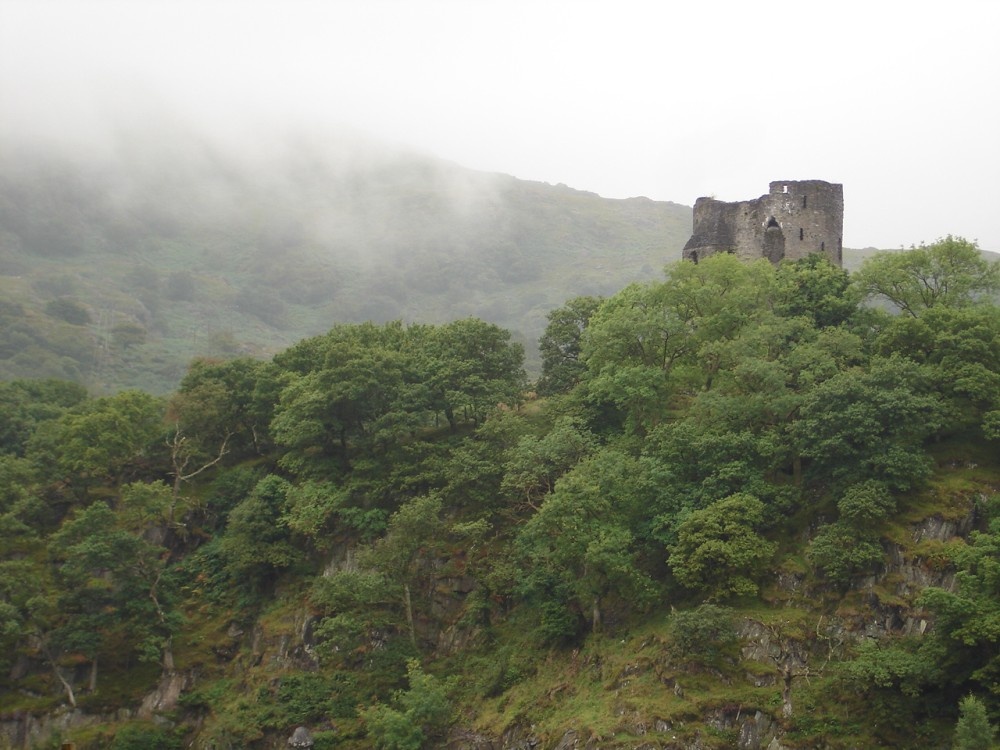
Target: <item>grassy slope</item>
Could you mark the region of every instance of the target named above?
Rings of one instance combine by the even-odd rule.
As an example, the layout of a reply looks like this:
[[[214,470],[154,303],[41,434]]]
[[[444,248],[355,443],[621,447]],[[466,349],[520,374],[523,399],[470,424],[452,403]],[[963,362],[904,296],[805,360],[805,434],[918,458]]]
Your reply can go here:
[[[64,376],[83,380],[102,392],[130,386],[161,392],[173,388],[193,355],[268,354],[339,322],[400,319],[439,322],[471,315],[508,327],[530,352],[545,326],[545,313],[577,294],[610,294],[631,281],[655,277],[666,262],[676,259],[689,231],[690,213],[686,207],[643,199],[611,200],[572,189],[465,170],[448,163],[405,155],[346,159],[304,147],[263,164],[253,164],[217,153],[192,151],[170,165],[131,161],[82,161],[50,155],[6,156],[0,175],[0,290],[9,305],[0,311],[13,334],[0,344],[0,377]],[[72,326],[46,313],[46,305],[57,298],[73,300],[90,312],[89,324]],[[146,343],[125,347],[114,329],[125,324],[136,324],[146,330]]]

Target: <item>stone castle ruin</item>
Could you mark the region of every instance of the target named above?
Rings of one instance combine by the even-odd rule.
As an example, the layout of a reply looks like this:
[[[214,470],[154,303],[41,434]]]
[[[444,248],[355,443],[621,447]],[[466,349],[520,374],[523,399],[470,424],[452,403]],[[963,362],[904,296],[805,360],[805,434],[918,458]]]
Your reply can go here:
[[[766,258],[775,264],[784,259],[797,260],[814,253],[823,254],[838,267],[842,265],[843,203],[843,185],[818,180],[770,182],[768,194],[753,200],[730,203],[706,197],[697,198],[693,212],[693,233],[683,250],[683,257],[696,263],[701,259],[719,253],[731,253],[744,260]]]

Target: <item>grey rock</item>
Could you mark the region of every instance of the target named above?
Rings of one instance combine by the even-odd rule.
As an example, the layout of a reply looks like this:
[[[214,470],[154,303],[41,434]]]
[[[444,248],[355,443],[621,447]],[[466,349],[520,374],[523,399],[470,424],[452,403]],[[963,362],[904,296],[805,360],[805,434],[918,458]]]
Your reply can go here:
[[[309,730],[303,726],[299,726],[294,732],[292,736],[288,739],[287,744],[293,748],[312,748],[315,742]]]

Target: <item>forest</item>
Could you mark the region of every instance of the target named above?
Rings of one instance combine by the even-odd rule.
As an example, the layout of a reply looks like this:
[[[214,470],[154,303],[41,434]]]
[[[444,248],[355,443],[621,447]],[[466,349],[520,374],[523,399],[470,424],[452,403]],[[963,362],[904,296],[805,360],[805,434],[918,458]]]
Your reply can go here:
[[[951,235],[931,244],[873,255],[853,274],[815,257],[775,265],[722,255],[668,264],[662,277],[608,295],[573,297],[549,314],[539,344],[541,377],[529,383],[522,344],[499,325],[472,317],[441,323],[342,323],[266,358],[199,357],[167,396],[129,389],[98,397],[70,381],[14,379],[0,383],[0,747],[153,748],[571,748],[989,748],[1000,711],[1000,265],[986,260],[974,243]]]

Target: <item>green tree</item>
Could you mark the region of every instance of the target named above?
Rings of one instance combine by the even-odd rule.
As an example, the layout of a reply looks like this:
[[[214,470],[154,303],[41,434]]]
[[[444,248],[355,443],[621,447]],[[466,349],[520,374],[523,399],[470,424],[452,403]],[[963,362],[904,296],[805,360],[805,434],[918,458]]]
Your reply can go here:
[[[568,300],[564,305],[549,312],[547,316],[548,324],[539,341],[539,350],[542,361],[542,375],[537,385],[538,392],[544,396],[565,392],[578,383],[586,369],[585,365],[581,360],[581,339],[590,319],[602,302],[602,297],[582,296]]]
[[[953,747],[956,750],[990,750],[993,746],[997,730],[990,724],[984,704],[975,695],[968,695],[960,701],[960,715],[955,728],[955,735]]]
[[[514,406],[520,404],[526,384],[523,346],[512,342],[509,331],[475,318],[468,318],[431,329],[422,345],[418,368],[420,379],[426,384],[430,410],[444,415],[453,431],[457,428],[459,417],[478,424],[501,405]]]
[[[451,706],[447,696],[448,685],[440,680],[423,672],[416,660],[410,660],[407,666],[408,689],[394,694],[395,707],[379,704],[363,709],[361,713],[369,735],[379,750],[419,750],[428,743],[442,737],[451,719]]]
[[[824,525],[817,533],[808,548],[808,557],[829,581],[845,587],[858,575],[864,572],[869,572],[884,559],[884,552],[880,544],[877,532],[868,527],[858,527],[844,520],[839,520],[833,523]]]
[[[643,548],[636,536],[653,490],[637,459],[607,448],[585,459],[556,483],[554,491],[545,498],[538,511],[523,527],[517,541],[529,563],[529,574],[522,584],[526,593],[537,600],[561,602],[562,594],[569,594],[578,614],[589,620],[594,631],[601,627],[603,602],[612,595],[619,596],[639,607],[651,602],[657,590],[654,580],[642,567]]]
[[[87,325],[92,322],[92,318],[87,308],[77,301],[66,297],[63,297],[49,301],[46,305],[45,310],[46,314],[70,324],[80,326]]]
[[[904,490],[923,481],[930,471],[930,461],[922,445],[944,424],[944,407],[927,369],[898,357],[872,359],[867,369],[858,368],[837,374],[810,391],[802,406],[794,433],[802,455],[811,460],[810,475],[814,481],[833,480],[842,486],[862,480],[875,479],[892,489]]]
[[[666,282],[630,286],[607,300],[592,316],[583,337],[582,357],[588,368],[586,383],[590,398],[610,402],[625,413],[627,430],[643,435],[662,421],[681,398],[703,389],[711,389],[725,364],[715,353],[719,347],[740,337],[766,312],[774,281],[774,269],[768,261],[746,264],[727,254],[720,254],[697,264],[682,262],[669,267]]]
[[[708,603],[704,603],[693,609],[673,612],[668,619],[667,628],[678,656],[684,660],[704,664],[715,664],[723,657],[730,656],[739,642],[733,612],[730,608]]]
[[[56,472],[78,484],[94,483],[108,480],[119,483],[131,474],[138,473],[162,446],[164,406],[161,400],[143,392],[131,390],[107,397],[89,400],[56,420],[44,423],[37,429],[28,445],[27,456],[51,474]]]
[[[442,501],[438,496],[416,497],[404,504],[390,517],[386,533],[361,560],[380,572],[398,589],[403,610],[405,615],[411,643],[416,647],[417,640],[414,622],[415,595],[429,603],[433,593],[434,570],[430,552],[445,541],[446,529],[442,516]]]
[[[867,260],[854,278],[855,283],[869,297],[884,298],[896,306],[906,315],[918,317],[925,311],[936,306],[960,307],[972,304],[981,298],[1000,290],[1000,265],[985,260],[974,242],[950,235],[930,245],[921,245],[906,251],[880,253]]]
[[[286,509],[286,497],[291,487],[288,481],[276,475],[268,475],[259,481],[249,496],[233,508],[228,517],[228,523],[220,544],[220,553],[225,561],[226,569],[232,579],[259,592],[275,575],[301,559],[301,551],[293,541],[289,529],[280,522]]]
[[[120,527],[115,513],[104,503],[99,501],[80,511],[65,522],[49,543],[51,557],[58,565],[56,577],[60,587],[59,608],[62,618],[61,625],[52,631],[52,640],[64,650],[82,654],[91,664],[90,688],[96,688],[99,656],[107,641],[117,638],[130,645],[142,659],[152,661],[163,659],[165,668],[172,668],[172,657],[169,647],[171,635],[179,623],[171,604],[172,595],[163,577],[166,561],[165,550]]]
[[[541,437],[526,435],[520,438],[504,465],[505,472],[501,488],[523,498],[528,505],[534,507],[541,496],[551,492],[557,479],[597,447],[596,438],[583,428],[577,419],[570,417],[559,417],[551,430]]]
[[[922,593],[919,602],[934,612],[936,618],[934,637],[940,641],[947,655],[941,660],[948,668],[947,676],[949,681],[966,689],[971,686],[980,686],[988,690],[1000,677],[1000,510],[1000,499],[993,497],[983,506],[988,519],[988,531],[971,531],[966,545],[955,546],[953,557],[957,570],[955,591],[928,586]]]
[[[58,418],[70,408],[77,406],[87,400],[88,396],[85,388],[77,383],[50,379],[46,380],[16,380],[8,382],[0,382],[0,453],[10,453],[23,456],[29,438],[40,423]]]
[[[973,425],[987,429],[991,419],[990,414],[1000,409],[1000,308],[995,305],[978,304],[959,308],[938,305],[923,312],[919,317],[897,316],[884,326],[874,343],[883,355],[904,357],[927,367],[939,393],[946,398],[952,430],[961,430]]]
[[[774,294],[774,309],[777,314],[787,317],[799,316],[810,318],[819,329],[845,323],[856,311],[861,298],[856,287],[851,286],[850,277],[847,271],[836,266],[823,255],[815,253],[797,261],[781,263],[776,272]]]
[[[127,350],[133,347],[140,346],[146,342],[148,333],[145,327],[138,323],[134,322],[125,322],[114,326],[111,332],[114,345],[123,350]]]
[[[669,556],[669,564],[677,580],[685,587],[705,594],[714,599],[757,594],[758,589],[757,580],[776,549],[776,545],[763,539],[757,531],[764,517],[764,505],[758,498],[745,494],[736,494],[718,501],[701,510],[693,511],[678,527],[677,542]]]

